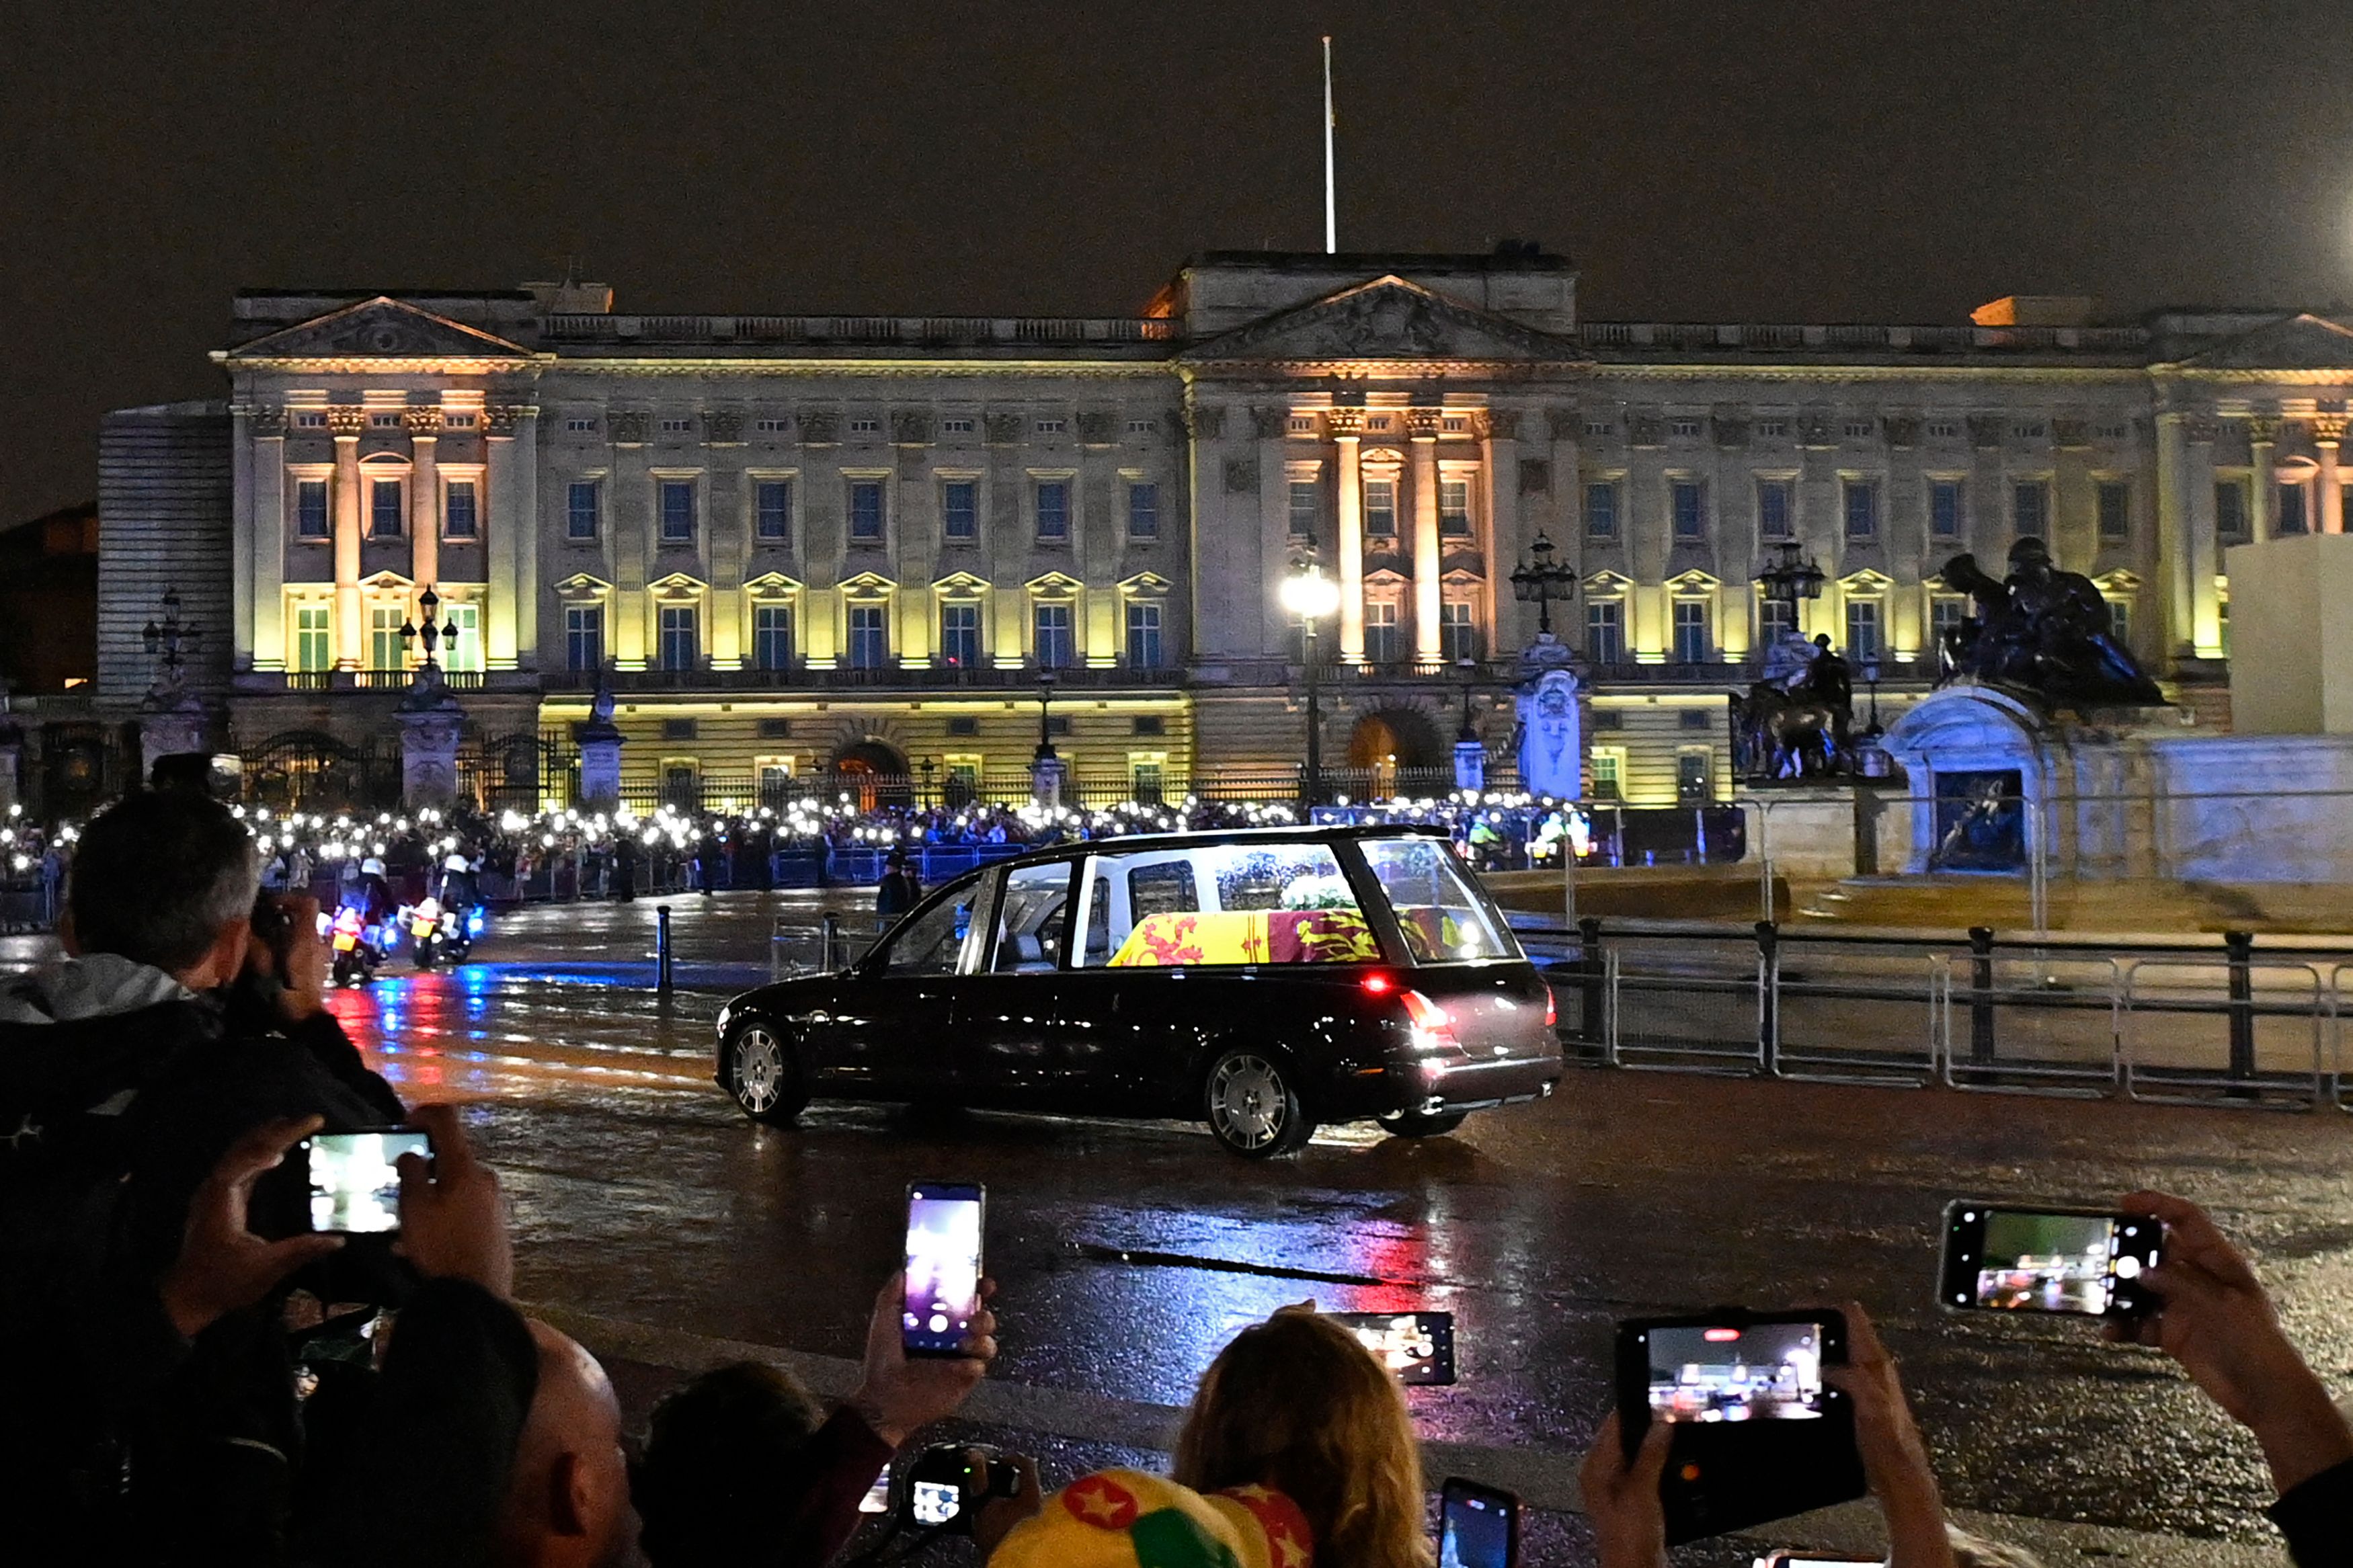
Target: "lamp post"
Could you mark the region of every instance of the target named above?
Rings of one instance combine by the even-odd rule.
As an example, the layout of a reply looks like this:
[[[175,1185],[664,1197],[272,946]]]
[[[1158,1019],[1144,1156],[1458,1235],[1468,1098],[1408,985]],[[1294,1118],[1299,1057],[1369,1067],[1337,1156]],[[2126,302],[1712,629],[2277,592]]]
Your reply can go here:
[[[1479,677],[1479,662],[1467,656],[1457,661],[1462,676],[1461,721],[1454,751],[1454,770],[1456,789],[1473,800],[1486,789],[1486,758],[1484,744],[1479,735],[1473,712],[1473,701]]]
[[[1057,678],[1050,669],[1040,671],[1038,679],[1040,710],[1039,741],[1034,752],[1031,769],[1034,800],[1041,806],[1051,809],[1060,805],[1066,769],[1050,740],[1050,706]]]
[[[183,626],[180,616],[181,600],[175,585],[168,586],[162,598],[162,622],[151,618],[142,629],[141,637],[143,651],[157,662],[152,687],[159,690],[175,689],[182,682],[185,661],[183,645],[191,645],[201,638],[201,631]]]
[[[441,601],[434,588],[428,585],[419,597],[417,606],[422,614],[422,627],[405,620],[397,631],[405,648],[421,637],[424,656],[419,673],[432,671],[438,674],[437,649],[445,640],[453,644],[459,631],[453,618],[445,624],[437,624]]]
[[[1575,595],[1577,580],[1576,570],[1564,562],[1555,561],[1556,547],[1540,530],[1529,549],[1528,554],[1509,576],[1517,601],[1536,603],[1539,610],[1539,637],[1552,636],[1548,605],[1556,599],[1566,602]]]
[[[1798,541],[1781,541],[1771,546],[1773,555],[1765,568],[1757,572],[1756,579],[1766,603],[1789,605],[1791,629],[1801,629],[1798,606],[1801,602],[1820,599],[1827,575],[1814,561],[1805,556]]]
[[[1307,721],[1303,805],[1309,813],[1321,799],[1322,776],[1319,654],[1317,648],[1317,621],[1337,611],[1340,600],[1338,584],[1324,577],[1311,548],[1298,555],[1279,593],[1282,606],[1300,619]]]

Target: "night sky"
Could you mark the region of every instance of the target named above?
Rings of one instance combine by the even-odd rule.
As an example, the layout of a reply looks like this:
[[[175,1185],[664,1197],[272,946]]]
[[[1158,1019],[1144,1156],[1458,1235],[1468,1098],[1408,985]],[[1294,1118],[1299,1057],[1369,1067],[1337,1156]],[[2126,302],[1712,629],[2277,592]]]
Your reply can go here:
[[[1100,313],[1132,311],[1195,249],[1321,245],[1316,35],[1336,33],[1343,248],[1486,249],[1500,237],[1537,237],[1581,262],[1585,311],[1598,319],[1949,321],[2008,291],[2092,292],[2115,314],[2168,301],[2321,304],[2353,296],[2353,99],[2343,68],[2344,0],[2103,0],[1773,5],[1752,0],[1099,5],[431,3],[308,5],[12,0],[0,7],[0,303],[14,360],[0,395],[0,522],[93,495],[96,419],[106,407],[218,394],[209,363],[238,286],[507,288],[579,258],[631,310]]]

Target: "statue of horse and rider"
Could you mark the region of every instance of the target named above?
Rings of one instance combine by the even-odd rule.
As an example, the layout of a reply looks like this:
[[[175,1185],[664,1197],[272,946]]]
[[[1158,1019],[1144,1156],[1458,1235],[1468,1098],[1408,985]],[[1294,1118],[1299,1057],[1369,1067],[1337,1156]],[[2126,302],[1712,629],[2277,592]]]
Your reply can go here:
[[[1848,662],[1833,649],[1828,636],[1817,636],[1810,644],[1794,631],[1767,649],[1765,674],[1744,693],[1729,698],[1735,774],[1752,781],[1800,779],[1852,772],[1853,757],[1852,729],[1852,678]]]

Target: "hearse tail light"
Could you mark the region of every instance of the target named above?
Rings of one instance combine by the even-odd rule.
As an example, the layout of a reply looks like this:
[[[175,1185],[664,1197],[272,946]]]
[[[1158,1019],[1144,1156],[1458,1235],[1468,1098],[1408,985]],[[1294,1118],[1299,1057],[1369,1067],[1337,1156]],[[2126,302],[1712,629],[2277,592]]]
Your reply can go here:
[[[1418,1053],[1430,1054],[1461,1047],[1453,1031],[1452,1021],[1447,1011],[1419,991],[1406,990],[1399,995],[1409,1024],[1411,1048]]]
[[[1362,990],[1376,995],[1386,994],[1393,989],[1396,984],[1392,976],[1380,973],[1373,973],[1366,975],[1361,982]]]
[[[1546,987],[1546,1005],[1545,1025],[1547,1030],[1555,1028],[1557,1022],[1556,998],[1548,984]]]

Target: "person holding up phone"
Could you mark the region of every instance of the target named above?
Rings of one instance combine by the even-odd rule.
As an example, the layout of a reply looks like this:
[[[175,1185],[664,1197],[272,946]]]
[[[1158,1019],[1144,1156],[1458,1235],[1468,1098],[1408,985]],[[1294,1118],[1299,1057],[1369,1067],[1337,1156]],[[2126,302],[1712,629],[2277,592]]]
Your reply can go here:
[[[2136,1320],[2105,1325],[2104,1337],[2158,1348],[2179,1362],[2201,1390],[2258,1439],[2279,1496],[2269,1511],[2300,1568],[2343,1563],[2353,1535],[2353,1429],[2280,1325],[2275,1310],[2248,1261],[2199,1206],[2172,1194],[2143,1190],[2126,1195],[2119,1204],[2126,1213],[2152,1215],[2166,1227],[2163,1259],[2142,1278],[2158,1305]]]
[[[1853,1405],[1856,1442],[1871,1492],[1879,1504],[1890,1539],[1889,1568],[1954,1568],[1956,1558],[1947,1534],[1938,1489],[1894,1363],[1859,1302],[1845,1306],[1848,1358],[1844,1364],[1823,1366],[1822,1376],[1847,1395]],[[1579,1473],[1585,1508],[1598,1539],[1599,1568],[1662,1568],[1666,1562],[1666,1522],[1660,1488],[1675,1425],[1654,1420],[1630,1461],[1626,1453],[1617,1410],[1606,1416]]]

